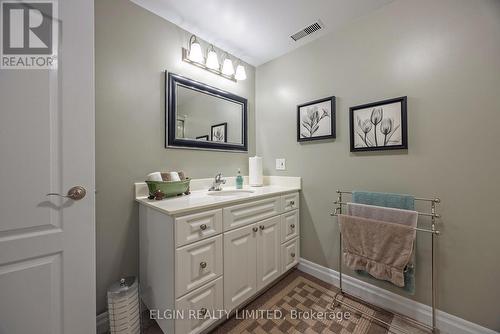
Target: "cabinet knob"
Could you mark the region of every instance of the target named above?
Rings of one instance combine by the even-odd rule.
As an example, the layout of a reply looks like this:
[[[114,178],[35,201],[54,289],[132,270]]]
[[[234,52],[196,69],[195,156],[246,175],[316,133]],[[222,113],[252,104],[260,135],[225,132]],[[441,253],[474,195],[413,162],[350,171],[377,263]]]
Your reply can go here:
[[[258,230],[258,228],[257,227],[253,227],[252,231],[253,229],[253,232],[257,232]]]
[[[292,258],[295,258],[296,254],[292,252],[291,254],[290,254]]]
[[[201,226],[200,224],[200,229],[202,230],[206,230],[207,229],[207,225],[206,224],[202,224]]]
[[[296,203],[293,201],[294,200],[290,201],[290,205],[292,206]]]
[[[293,230],[295,228],[295,224],[291,224],[290,226]]]
[[[261,230],[264,230],[265,228],[265,226],[263,225],[261,225],[259,226]]]
[[[202,317],[206,315],[208,310],[205,308],[201,308],[200,310],[200,314]]]
[[[205,268],[207,267],[207,263],[205,262],[201,262],[200,265],[200,267],[204,269]]]

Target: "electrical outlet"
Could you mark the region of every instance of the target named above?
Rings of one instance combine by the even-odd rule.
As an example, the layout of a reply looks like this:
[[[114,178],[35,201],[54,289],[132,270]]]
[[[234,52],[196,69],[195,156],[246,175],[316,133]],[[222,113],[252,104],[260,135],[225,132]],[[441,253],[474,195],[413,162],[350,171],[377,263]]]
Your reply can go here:
[[[276,170],[286,170],[286,159],[284,158],[280,158],[276,159]]]

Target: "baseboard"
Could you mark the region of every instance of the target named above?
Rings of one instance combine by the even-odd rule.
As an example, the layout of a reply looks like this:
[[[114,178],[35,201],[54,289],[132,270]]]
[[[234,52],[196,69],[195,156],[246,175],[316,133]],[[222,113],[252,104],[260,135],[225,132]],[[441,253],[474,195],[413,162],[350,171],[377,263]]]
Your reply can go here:
[[[106,311],[96,316],[96,325],[97,331],[96,329],[96,334],[104,334],[109,333],[109,323],[108,312]]]
[[[397,312],[427,324],[431,324],[431,307],[367,283],[347,275],[343,275],[343,287],[344,291],[365,301],[388,310]],[[436,314],[436,326],[442,333],[453,334],[500,334],[495,331],[465,320],[437,309]],[[326,282],[339,286],[339,273],[334,270],[301,258],[299,264],[298,269]]]

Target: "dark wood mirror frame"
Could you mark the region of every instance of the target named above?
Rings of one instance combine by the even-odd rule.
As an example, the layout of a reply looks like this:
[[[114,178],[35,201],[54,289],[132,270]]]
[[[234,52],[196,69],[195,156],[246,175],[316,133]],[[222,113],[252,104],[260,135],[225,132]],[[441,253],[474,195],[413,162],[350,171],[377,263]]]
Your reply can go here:
[[[228,151],[233,151],[248,152],[248,146],[247,111],[247,99],[205,84],[181,76],[176,74],[165,71],[165,85],[166,89],[165,100],[165,147],[168,148],[174,147],[181,148],[217,150]],[[238,103],[242,105],[242,144],[196,140],[188,139],[176,138],[176,84],[180,84],[189,88],[214,96]]]

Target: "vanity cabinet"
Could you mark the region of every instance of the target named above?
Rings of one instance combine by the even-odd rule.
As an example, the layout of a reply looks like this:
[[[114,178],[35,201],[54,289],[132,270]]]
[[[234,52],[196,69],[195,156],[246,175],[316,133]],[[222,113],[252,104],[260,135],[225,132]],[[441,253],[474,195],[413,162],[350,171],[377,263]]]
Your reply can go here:
[[[153,310],[159,315],[156,320],[164,333],[191,334],[206,332],[219,322],[225,320],[225,313],[218,313],[219,310],[229,312],[252,300],[285,273],[298,264],[299,254],[299,198],[298,191],[281,193],[257,199],[242,199],[229,205],[185,211],[179,214],[169,214],[142,202],[139,209],[140,221],[140,277],[141,297],[148,309]],[[224,318],[206,317],[205,314],[220,315]]]

